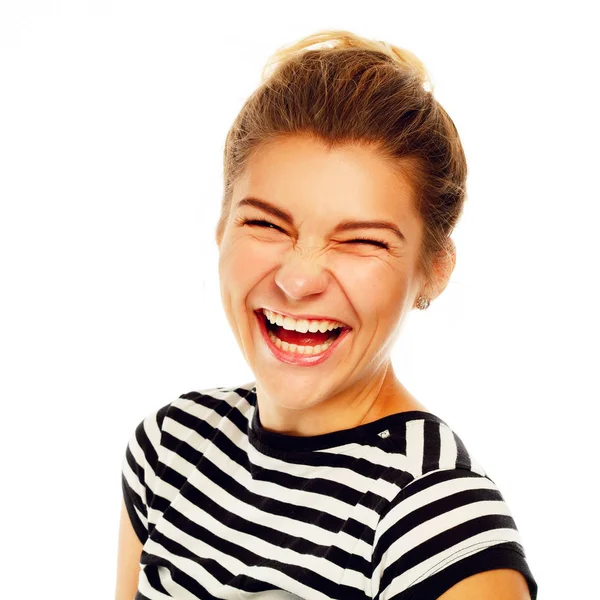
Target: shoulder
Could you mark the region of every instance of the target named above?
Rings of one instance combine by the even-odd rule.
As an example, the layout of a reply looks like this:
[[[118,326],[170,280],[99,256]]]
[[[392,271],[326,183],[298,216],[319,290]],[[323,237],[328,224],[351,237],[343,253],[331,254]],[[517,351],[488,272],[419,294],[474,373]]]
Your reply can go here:
[[[534,589],[535,583],[528,568],[520,536],[511,513],[498,487],[468,451],[460,437],[438,417],[425,415],[407,422],[404,450],[414,476],[398,488],[396,496],[387,504],[377,526],[373,550],[374,582],[383,599],[406,593],[408,597],[437,597],[459,582],[476,574],[497,569],[509,569],[520,571]]]
[[[187,392],[145,415],[143,419],[139,422],[129,440],[127,450],[128,455],[137,459],[138,464],[145,462],[151,465],[156,463],[159,458],[159,451],[164,442],[164,437],[174,433],[177,428],[185,428],[194,429],[205,424],[209,426],[214,425],[224,416],[231,416],[232,411],[237,412],[242,420],[255,403],[254,383],[248,383],[238,386],[208,388]]]
[[[255,403],[254,383],[247,383],[239,386],[217,387],[190,391],[182,394],[175,399],[148,414],[137,427],[164,429],[166,421],[193,418],[202,420],[211,419],[216,415],[226,415],[235,409],[241,412],[247,412]]]
[[[122,464],[122,484],[125,502],[134,527],[141,541],[145,541],[151,520],[157,513],[148,512],[149,507],[158,510],[164,510],[164,502],[170,498],[183,483],[203,448],[214,436],[216,429],[226,429],[231,420],[242,429],[253,402],[253,383],[234,387],[219,387],[188,392],[147,414],[137,425],[128,442]]]
[[[434,471],[460,469],[483,475],[487,474],[483,468],[469,451],[459,435],[443,420],[432,413],[421,411],[409,411],[395,414],[372,426],[381,429],[388,427],[378,435],[385,440],[379,445],[392,455],[400,457],[405,471],[411,475],[408,479],[404,477],[398,483],[401,487],[413,480]]]
[[[176,421],[184,425],[192,425],[199,422],[215,425],[224,417],[235,419],[247,416],[256,402],[254,383],[247,383],[238,386],[218,387],[191,391],[183,394],[163,408],[167,420]]]

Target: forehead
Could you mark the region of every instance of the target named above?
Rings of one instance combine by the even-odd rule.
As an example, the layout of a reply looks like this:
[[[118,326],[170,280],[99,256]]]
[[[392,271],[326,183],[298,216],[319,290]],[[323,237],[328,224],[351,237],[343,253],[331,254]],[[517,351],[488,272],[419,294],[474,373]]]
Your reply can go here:
[[[263,146],[250,157],[245,170],[234,186],[233,195],[234,204],[247,195],[252,195],[283,207],[302,219],[308,216],[329,217],[335,215],[360,218],[385,217],[399,221],[416,221],[414,190],[410,180],[399,167],[395,167],[372,147],[347,144],[330,148],[313,138],[296,136],[278,139]]]

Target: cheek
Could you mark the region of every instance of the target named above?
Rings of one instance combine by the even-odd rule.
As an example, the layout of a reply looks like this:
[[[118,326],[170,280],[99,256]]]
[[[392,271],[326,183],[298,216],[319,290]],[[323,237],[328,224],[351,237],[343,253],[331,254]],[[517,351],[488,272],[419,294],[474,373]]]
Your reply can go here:
[[[234,296],[244,295],[271,270],[277,265],[277,258],[281,254],[271,245],[247,237],[234,239],[223,244],[219,257],[219,274],[223,291]]]
[[[409,271],[403,269],[401,265],[391,265],[380,260],[362,259],[355,258],[350,262],[337,261],[335,273],[349,299],[363,317],[371,315],[378,321],[396,319],[410,291],[409,286],[411,276]]]

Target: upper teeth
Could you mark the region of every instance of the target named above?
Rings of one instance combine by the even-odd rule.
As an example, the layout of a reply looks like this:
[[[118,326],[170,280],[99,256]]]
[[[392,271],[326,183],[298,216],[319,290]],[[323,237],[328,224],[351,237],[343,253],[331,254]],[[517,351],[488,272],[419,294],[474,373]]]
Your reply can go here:
[[[313,333],[319,331],[323,333],[337,328],[344,327],[344,323],[326,320],[316,320],[296,319],[276,313],[263,308],[263,312],[269,321],[273,324],[277,324],[287,330],[294,330],[304,333],[308,331]]]

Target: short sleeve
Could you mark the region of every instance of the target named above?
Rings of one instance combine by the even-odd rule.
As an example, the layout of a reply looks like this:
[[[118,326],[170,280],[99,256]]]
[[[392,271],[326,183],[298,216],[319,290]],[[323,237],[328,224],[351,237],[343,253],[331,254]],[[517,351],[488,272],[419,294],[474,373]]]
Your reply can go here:
[[[123,497],[133,528],[142,544],[147,541],[149,530],[149,514],[155,500],[155,492],[157,488],[160,466],[160,450],[162,425],[168,405],[147,416],[136,428],[127,445],[122,465],[122,483]]]
[[[372,582],[373,598],[384,600],[434,599],[438,597],[458,582],[477,573],[495,569],[513,569],[522,573],[527,581],[532,600],[537,598],[537,585],[528,566],[518,530],[507,505],[494,482],[487,476],[465,469],[458,468],[431,472],[418,478],[403,488],[381,517],[375,535],[372,560],[373,569]]]

